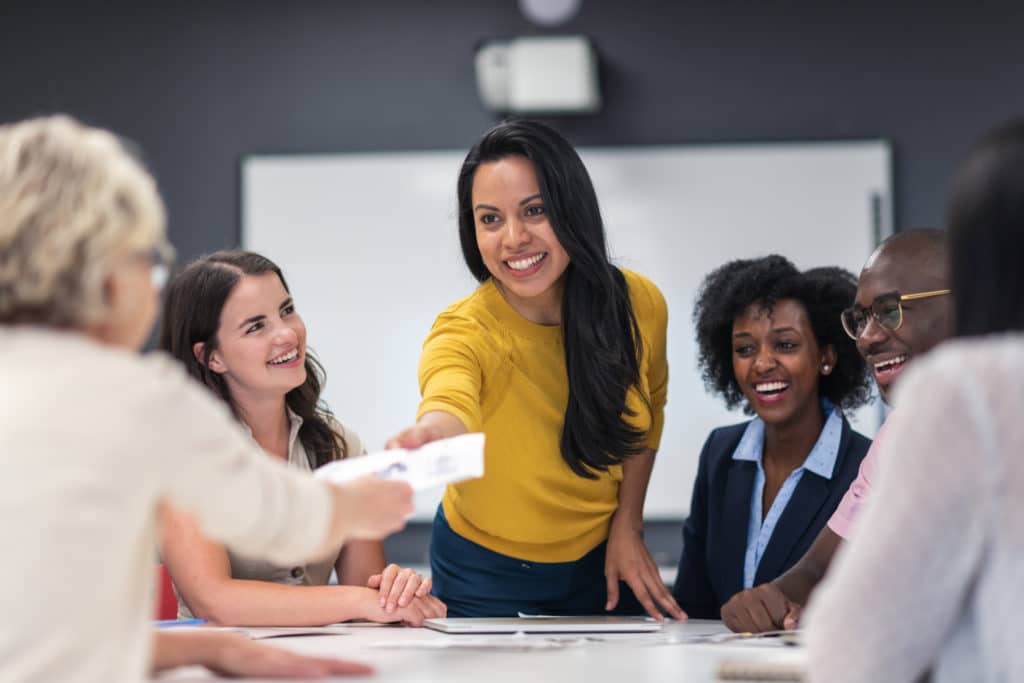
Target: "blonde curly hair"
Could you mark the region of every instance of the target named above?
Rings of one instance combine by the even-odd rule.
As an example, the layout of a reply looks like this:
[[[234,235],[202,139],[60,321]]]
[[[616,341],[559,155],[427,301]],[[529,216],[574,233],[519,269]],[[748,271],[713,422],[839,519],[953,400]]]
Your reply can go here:
[[[50,116],[0,127],[0,324],[36,324],[65,328],[79,327],[103,319],[107,308],[103,289],[104,282],[116,260],[129,251],[148,249],[164,242],[165,211],[153,179],[112,133],[83,125],[67,116]]]

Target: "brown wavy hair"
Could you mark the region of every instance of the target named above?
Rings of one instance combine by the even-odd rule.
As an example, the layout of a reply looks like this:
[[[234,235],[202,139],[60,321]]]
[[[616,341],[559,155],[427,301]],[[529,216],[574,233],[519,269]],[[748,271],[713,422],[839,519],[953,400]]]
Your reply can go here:
[[[218,348],[217,333],[224,304],[243,275],[277,274],[286,291],[290,291],[280,268],[264,256],[251,252],[239,250],[222,250],[193,261],[168,284],[159,335],[159,348],[169,353],[183,363],[190,375],[209,388],[230,406],[237,419],[241,419],[224,377],[208,368],[209,355]],[[306,381],[286,394],[286,405],[304,420],[298,435],[313,468],[347,456],[345,441],[332,427],[333,415],[320,397],[326,378],[324,368],[307,348],[305,363]],[[202,363],[192,351],[197,341],[204,344]]]

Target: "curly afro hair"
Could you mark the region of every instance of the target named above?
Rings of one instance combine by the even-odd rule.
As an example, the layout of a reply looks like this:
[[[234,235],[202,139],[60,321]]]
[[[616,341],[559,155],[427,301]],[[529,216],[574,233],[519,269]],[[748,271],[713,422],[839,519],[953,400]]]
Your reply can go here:
[[[730,409],[743,404],[746,413],[753,413],[735,378],[732,360],[732,328],[734,320],[752,304],[758,303],[770,308],[781,299],[793,299],[800,302],[806,310],[819,347],[833,346],[836,354],[835,371],[819,379],[819,394],[846,412],[867,403],[871,397],[871,382],[867,367],[854,342],[843,330],[840,319],[841,311],[855,299],[857,280],[849,271],[834,267],[816,268],[801,272],[787,259],[778,255],[770,255],[763,258],[731,261],[711,272],[703,281],[696,300],[693,316],[695,322],[699,356],[698,365],[708,390],[722,396]]]

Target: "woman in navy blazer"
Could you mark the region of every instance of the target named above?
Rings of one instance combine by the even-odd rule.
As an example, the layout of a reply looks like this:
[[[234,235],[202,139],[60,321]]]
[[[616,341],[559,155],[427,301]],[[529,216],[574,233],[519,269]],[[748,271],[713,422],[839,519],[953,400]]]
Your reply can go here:
[[[854,298],[857,283],[852,273],[833,267],[800,272],[786,258],[775,256],[730,262],[709,274],[703,284],[694,310],[702,374],[708,389],[722,396],[730,409],[740,405],[757,416],[752,421],[712,430],[702,450],[689,515],[683,527],[684,544],[673,594],[691,618],[720,618],[720,607],[737,591],[774,579],[797,561],[808,549],[854,479],[871,441],[853,430],[842,413],[863,404],[870,399],[870,378],[864,361],[840,324],[840,313]]]

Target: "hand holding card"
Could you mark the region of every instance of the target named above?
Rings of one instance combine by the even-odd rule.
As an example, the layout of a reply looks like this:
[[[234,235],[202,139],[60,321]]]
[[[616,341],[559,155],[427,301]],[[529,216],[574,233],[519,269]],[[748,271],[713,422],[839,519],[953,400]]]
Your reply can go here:
[[[484,476],[484,433],[471,433],[434,441],[414,450],[396,449],[379,452],[360,457],[331,462],[317,469],[313,474],[318,478],[337,483],[348,481],[362,476],[371,475],[386,479],[395,479],[408,482],[417,491]]]

